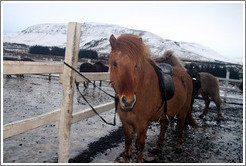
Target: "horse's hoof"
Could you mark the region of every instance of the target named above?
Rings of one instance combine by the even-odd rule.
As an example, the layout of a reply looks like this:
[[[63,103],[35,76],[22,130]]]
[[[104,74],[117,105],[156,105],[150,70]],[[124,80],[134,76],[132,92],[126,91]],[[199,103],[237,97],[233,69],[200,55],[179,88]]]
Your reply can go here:
[[[130,161],[130,157],[126,157],[124,154],[124,152],[122,152],[115,160],[116,162],[123,163],[129,163]]]
[[[124,157],[120,156],[118,156],[115,160],[116,162],[123,163],[129,163],[130,161],[130,160]]]
[[[144,163],[144,160],[143,159],[139,159],[138,161],[137,159],[137,163]]]
[[[148,152],[152,154],[157,155],[161,152],[161,149],[157,148],[152,148],[154,149],[148,149]]]

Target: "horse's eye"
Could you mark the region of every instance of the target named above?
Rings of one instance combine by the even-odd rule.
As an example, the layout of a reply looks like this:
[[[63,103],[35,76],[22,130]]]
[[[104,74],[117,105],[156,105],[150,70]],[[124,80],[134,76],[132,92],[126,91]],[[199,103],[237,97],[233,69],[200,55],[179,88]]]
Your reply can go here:
[[[115,62],[113,62],[113,66],[116,67],[117,67],[117,63]]]

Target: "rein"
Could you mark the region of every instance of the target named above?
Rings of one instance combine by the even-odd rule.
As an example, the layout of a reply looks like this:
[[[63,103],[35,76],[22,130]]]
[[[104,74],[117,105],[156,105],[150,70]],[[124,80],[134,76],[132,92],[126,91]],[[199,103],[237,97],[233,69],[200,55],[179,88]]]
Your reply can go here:
[[[65,62],[64,63],[65,65],[74,71],[78,74],[83,78],[94,85],[97,88],[115,100],[115,107],[114,122],[112,123],[107,122],[101,115],[100,117],[100,115],[88,101],[85,97],[81,92],[79,89],[79,85],[76,81],[75,79],[75,81],[76,87],[81,96],[91,108],[95,114],[99,116],[103,122],[104,122],[109,125],[115,126],[116,124],[116,116],[117,108],[119,100],[118,96],[114,95],[116,96],[114,96],[108,93],[99,87],[95,85],[96,84],[91,81],[86,77],[74,68]]]

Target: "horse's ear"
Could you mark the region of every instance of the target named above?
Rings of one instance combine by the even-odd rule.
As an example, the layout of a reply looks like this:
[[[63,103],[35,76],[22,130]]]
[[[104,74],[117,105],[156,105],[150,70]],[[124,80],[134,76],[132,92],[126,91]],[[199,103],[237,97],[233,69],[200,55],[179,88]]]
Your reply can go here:
[[[116,39],[113,34],[110,36],[110,41],[109,39],[111,47],[113,50],[115,43]]]

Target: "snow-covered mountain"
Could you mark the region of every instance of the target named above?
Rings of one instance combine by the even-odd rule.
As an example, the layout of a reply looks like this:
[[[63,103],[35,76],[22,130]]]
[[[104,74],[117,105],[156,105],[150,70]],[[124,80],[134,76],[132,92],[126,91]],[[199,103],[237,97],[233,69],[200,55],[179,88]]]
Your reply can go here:
[[[175,54],[182,59],[189,59],[201,61],[221,61],[233,63],[237,63],[242,64],[241,62],[231,59],[224,57],[218,53],[213,50],[201,45],[195,43],[179,42],[167,39],[164,39],[150,32],[139,30],[130,29],[116,25],[109,24],[87,23],[83,23],[82,26],[81,33],[80,48],[85,49],[90,49],[95,50],[101,55],[108,55],[111,51],[109,40],[110,35],[113,34],[117,37],[124,33],[131,33],[136,35],[141,36],[144,41],[149,47],[153,55],[153,57],[157,57],[163,54],[165,50],[169,49],[174,50]],[[25,44],[30,46],[35,45],[49,46],[66,47],[66,38],[67,24],[38,24],[30,27],[18,33],[12,34],[4,34],[3,41],[4,42]]]

